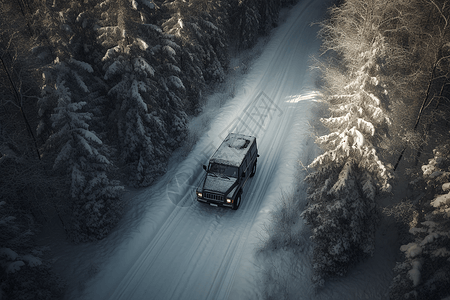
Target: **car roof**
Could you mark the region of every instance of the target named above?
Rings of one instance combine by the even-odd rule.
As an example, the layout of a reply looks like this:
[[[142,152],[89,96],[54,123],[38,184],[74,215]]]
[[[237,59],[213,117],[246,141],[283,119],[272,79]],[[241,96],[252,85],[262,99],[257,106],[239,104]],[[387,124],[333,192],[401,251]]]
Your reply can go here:
[[[233,166],[239,167],[252,145],[256,142],[256,138],[252,136],[245,135],[237,133],[230,133],[225,139],[210,159],[210,163],[216,163]]]

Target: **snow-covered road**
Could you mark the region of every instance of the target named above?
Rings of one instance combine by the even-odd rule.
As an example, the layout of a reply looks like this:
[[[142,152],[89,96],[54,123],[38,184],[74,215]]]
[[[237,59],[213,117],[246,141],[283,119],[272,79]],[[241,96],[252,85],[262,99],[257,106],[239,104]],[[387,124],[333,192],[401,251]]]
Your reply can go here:
[[[176,162],[172,162],[167,173],[151,187],[134,193],[136,207],[121,224],[134,221],[134,230],[121,237],[116,233],[102,243],[104,249],[97,255],[104,255],[102,266],[84,286],[82,299],[259,299],[261,290],[258,281],[258,270],[253,254],[260,237],[263,225],[282,193],[291,191],[295,184],[295,175],[299,159],[308,164],[313,146],[310,135],[308,122],[313,116],[310,110],[319,96],[314,87],[315,78],[309,69],[311,55],[317,54],[320,43],[316,36],[318,27],[310,24],[323,18],[330,1],[302,0],[290,11],[285,22],[275,29],[269,42],[237,87],[236,96],[221,107],[190,153]],[[201,166],[219,145],[228,132],[238,132],[256,136],[260,155],[256,174],[245,187],[240,208],[236,211],[208,206],[195,201],[194,190],[204,172]]]

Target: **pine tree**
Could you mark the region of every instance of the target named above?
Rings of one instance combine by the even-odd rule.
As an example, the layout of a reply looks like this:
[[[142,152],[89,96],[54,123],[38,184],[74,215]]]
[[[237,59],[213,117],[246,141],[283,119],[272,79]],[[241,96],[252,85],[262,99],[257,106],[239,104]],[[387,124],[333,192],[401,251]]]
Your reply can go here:
[[[92,113],[86,112],[83,108],[88,104],[81,99],[90,92],[83,76],[87,73],[92,73],[92,67],[88,64],[71,58],[68,62],[60,62],[56,60],[52,67],[45,72],[45,93],[39,103],[46,108],[54,106],[50,119],[52,130],[51,134],[45,144],[46,156],[53,161],[53,169],[67,178],[72,219],[72,232],[74,241],[83,241],[103,238],[116,223],[122,207],[119,196],[123,187],[117,182],[108,178],[107,173],[111,165],[110,161],[103,155],[102,142],[95,133],[89,130],[89,123],[92,117]]]
[[[164,124],[155,114],[151,114],[148,109],[147,103],[144,102],[144,92],[152,92],[152,86],[147,84],[149,82],[148,78],[154,74],[153,68],[142,58],[134,58],[131,63],[128,58],[117,57],[107,70],[105,76],[105,80],[120,76],[116,85],[112,87],[109,93],[118,102],[116,109],[113,113],[116,117],[118,136],[118,140],[120,145],[121,161],[128,167],[132,182],[137,185],[148,185],[154,180],[154,176],[158,175],[162,170],[160,165],[158,159],[164,157],[163,149],[157,149],[161,141],[154,131],[158,130],[164,130]],[[134,76],[127,72],[125,72],[130,69]]]
[[[363,258],[372,255],[374,250],[375,236],[379,214],[375,198],[381,191],[390,191],[391,168],[378,156],[388,136],[388,130],[391,123],[387,109],[390,100],[384,81],[382,60],[386,55],[384,39],[376,30],[362,30],[373,25],[362,22],[364,18],[358,19],[345,19],[348,13],[347,9],[353,10],[354,6],[348,3],[342,7],[334,9],[331,22],[324,25],[325,45],[337,51],[338,55],[346,56],[348,51],[357,51],[357,56],[348,57],[346,69],[327,67],[324,74],[328,89],[326,99],[329,104],[331,116],[320,121],[330,130],[329,134],[317,138],[316,143],[325,151],[308,166],[314,170],[305,178],[309,185],[309,205],[301,215],[312,228],[312,238],[315,242],[314,259],[314,282],[320,286],[324,284],[324,278],[335,275],[344,275],[349,267]],[[347,26],[351,22],[362,26],[353,26],[346,33],[346,40],[337,39]],[[356,50],[349,41],[358,40],[359,45]],[[371,10],[367,9],[359,13],[372,14]]]
[[[249,48],[255,44],[260,31],[261,25],[261,17],[260,13],[258,9],[258,1],[252,0],[247,0],[243,1],[239,1],[235,11],[232,16],[233,27],[238,31],[233,33],[233,35],[238,37],[238,48],[243,49]]]
[[[400,250],[404,253],[404,260],[397,263],[394,269],[396,275],[390,287],[390,295],[391,299],[407,298],[412,299],[443,299],[450,296],[450,263],[450,147],[448,143],[434,149],[434,156],[427,164],[422,166],[422,177],[413,181],[414,187],[426,192],[415,206],[420,213],[415,224],[408,230],[413,240],[409,243],[401,246]]]
[[[272,28],[277,26],[278,22],[278,17],[281,6],[282,5],[280,0],[269,0],[265,1],[261,1],[259,5],[260,5],[259,10],[261,17],[261,21],[260,30],[261,34],[268,34],[269,32]]]
[[[390,169],[380,159],[377,154],[377,141],[381,141],[385,134],[384,130],[390,122],[383,107],[383,101],[372,93],[380,84],[377,78],[369,75],[376,67],[375,61],[371,56],[373,51],[366,51],[367,61],[356,73],[355,78],[344,89],[346,94],[330,96],[332,117],[321,120],[330,130],[330,134],[320,137],[316,141],[324,151],[310,165],[314,170],[306,179],[309,185],[309,205],[301,215],[313,229],[312,238],[315,242],[314,263],[315,276],[313,281],[322,286],[324,278],[334,275],[344,275],[349,267],[362,258],[373,254],[375,231],[379,216],[375,199],[377,192],[390,189],[389,181],[391,177]],[[378,49],[379,45],[375,42],[374,49]]]
[[[228,63],[228,56],[225,50],[228,44],[227,40],[226,29],[229,24],[227,13],[231,6],[222,3],[223,1],[216,0],[214,1],[198,1],[186,3],[181,1],[176,1],[165,4],[171,13],[172,17],[162,24],[163,30],[174,37],[176,42],[180,45],[182,53],[181,69],[188,72],[186,79],[190,81],[194,73],[200,80],[200,86],[206,83],[223,81]]]
[[[163,46],[157,42],[162,40],[162,32],[160,28],[153,24],[144,23],[145,18],[141,18],[142,12],[137,2],[129,3],[125,1],[109,1],[101,4],[100,8],[104,17],[98,30],[100,44],[107,49],[103,59],[104,79],[111,87],[108,93],[115,107],[109,118],[115,122],[118,147],[121,164],[127,168],[129,181],[136,186],[147,186],[159,175],[165,170],[165,162],[171,150],[175,148],[182,139],[186,120],[182,101],[175,91],[184,91],[184,84],[174,73],[178,73],[178,68],[174,64],[170,68],[172,73],[168,77],[155,75],[158,70],[149,63],[158,61],[157,56],[165,57],[167,64],[173,63],[175,52],[169,40],[164,41],[170,45]]]

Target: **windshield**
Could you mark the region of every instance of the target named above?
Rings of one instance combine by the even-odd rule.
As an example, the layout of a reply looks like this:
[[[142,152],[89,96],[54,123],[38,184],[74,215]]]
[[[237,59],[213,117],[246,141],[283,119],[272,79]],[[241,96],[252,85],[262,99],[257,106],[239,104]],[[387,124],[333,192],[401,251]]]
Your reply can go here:
[[[216,173],[214,174],[222,175],[228,177],[232,177],[237,178],[238,176],[238,168],[236,167],[224,165],[216,164],[211,164],[209,170],[209,172]]]

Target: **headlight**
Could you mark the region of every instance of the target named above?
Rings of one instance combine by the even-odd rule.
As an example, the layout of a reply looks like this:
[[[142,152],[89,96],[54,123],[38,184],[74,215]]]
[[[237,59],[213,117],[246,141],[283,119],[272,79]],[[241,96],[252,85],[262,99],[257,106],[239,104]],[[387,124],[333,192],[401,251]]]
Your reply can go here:
[[[232,203],[232,199],[228,198],[226,200],[227,203]]]
[[[201,192],[197,192],[197,196],[200,198],[202,198],[202,193]]]

